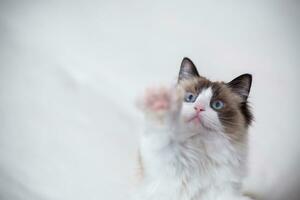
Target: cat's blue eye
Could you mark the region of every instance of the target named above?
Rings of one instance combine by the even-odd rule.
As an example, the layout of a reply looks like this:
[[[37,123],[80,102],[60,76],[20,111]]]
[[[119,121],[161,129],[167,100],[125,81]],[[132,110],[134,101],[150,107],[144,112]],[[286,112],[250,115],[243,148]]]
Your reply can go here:
[[[213,109],[218,110],[222,109],[224,107],[224,103],[220,100],[216,100],[214,101],[213,101],[211,105]]]
[[[187,92],[185,95],[185,99],[184,97],[185,102],[195,102],[195,101],[197,97],[194,93]]]

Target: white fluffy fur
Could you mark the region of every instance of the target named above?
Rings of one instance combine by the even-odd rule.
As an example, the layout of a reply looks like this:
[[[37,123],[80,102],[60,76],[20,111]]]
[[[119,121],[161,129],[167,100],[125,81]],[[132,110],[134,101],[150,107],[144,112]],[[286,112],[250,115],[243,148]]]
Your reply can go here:
[[[142,134],[141,139],[140,151],[145,171],[145,175],[138,190],[135,195],[135,199],[140,200],[245,200],[249,198],[243,197],[241,191],[241,184],[245,171],[246,149],[246,140],[238,149],[229,142],[229,139],[223,131],[216,112],[210,107],[209,103],[212,96],[212,90],[209,88],[200,93],[195,103],[183,103],[181,108],[179,120],[175,120],[163,125],[147,120],[145,132]],[[181,124],[186,118],[194,113],[193,104],[201,103],[205,107],[205,111],[201,115],[202,124],[197,127],[193,126],[185,126]]]

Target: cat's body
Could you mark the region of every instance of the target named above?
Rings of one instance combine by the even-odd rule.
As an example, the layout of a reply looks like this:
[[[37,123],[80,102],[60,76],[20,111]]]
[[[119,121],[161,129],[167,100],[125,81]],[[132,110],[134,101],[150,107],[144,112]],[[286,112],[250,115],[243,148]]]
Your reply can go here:
[[[245,75],[227,84],[220,82],[210,82],[205,77],[200,77],[194,65],[189,59],[185,58],[182,63],[177,87],[172,89],[161,88],[148,91],[143,100],[142,105],[146,118],[145,132],[141,135],[140,154],[140,164],[143,171],[139,188],[134,197],[138,200],[238,200],[249,199],[241,194],[242,181],[246,171],[247,149],[247,128],[253,118],[247,106],[247,99],[251,84],[251,75]]]

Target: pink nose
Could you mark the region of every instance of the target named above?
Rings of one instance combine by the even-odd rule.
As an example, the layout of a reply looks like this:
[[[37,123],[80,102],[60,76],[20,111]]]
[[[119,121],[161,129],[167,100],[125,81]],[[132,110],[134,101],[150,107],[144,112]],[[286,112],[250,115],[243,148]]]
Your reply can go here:
[[[197,113],[199,113],[203,111],[205,111],[204,106],[203,106],[199,104],[195,106],[194,105],[194,109],[195,109]]]

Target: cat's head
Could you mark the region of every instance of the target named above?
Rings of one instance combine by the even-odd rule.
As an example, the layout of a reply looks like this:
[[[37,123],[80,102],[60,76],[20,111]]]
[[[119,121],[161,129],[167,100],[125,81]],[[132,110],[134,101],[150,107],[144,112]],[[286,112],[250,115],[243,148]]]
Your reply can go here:
[[[187,128],[193,131],[210,131],[223,132],[227,134],[239,134],[242,130],[246,130],[251,123],[253,118],[247,101],[251,86],[252,78],[251,74],[244,74],[239,76],[228,83],[222,82],[213,82],[202,76],[198,72],[193,62],[189,58],[184,58],[181,64],[178,80],[178,84],[184,91],[184,100],[181,112],[181,116]]]

